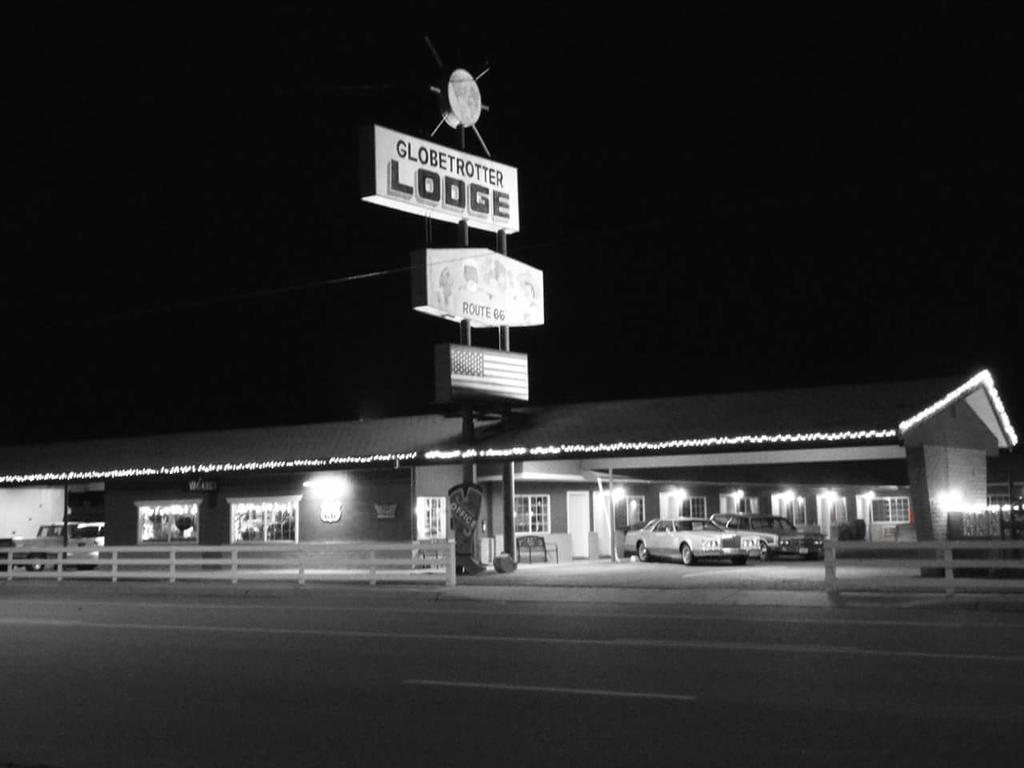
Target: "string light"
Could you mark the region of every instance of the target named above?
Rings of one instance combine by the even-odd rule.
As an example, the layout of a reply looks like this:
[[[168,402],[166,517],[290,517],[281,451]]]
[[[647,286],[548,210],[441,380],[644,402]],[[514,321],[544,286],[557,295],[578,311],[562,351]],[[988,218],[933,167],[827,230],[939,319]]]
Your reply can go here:
[[[285,469],[302,469],[341,466],[347,466],[410,461],[418,456],[417,452],[391,454],[378,454],[363,456],[331,457],[327,459],[302,459],[233,463],[208,463],[154,467],[143,467],[116,469],[34,473],[21,475],[0,475],[0,484],[18,484],[48,482],[63,482],[163,476],[249,472]]]
[[[428,450],[422,456],[429,463],[474,459],[506,459],[516,457],[547,457],[565,455],[612,455],[626,453],[659,453],[689,449],[853,442],[869,440],[892,440],[979,386],[985,387],[1011,445],[1018,441],[989,370],[983,370],[940,400],[900,424],[898,429],[879,429],[724,436],[656,441],[633,441],[557,444],[503,448]],[[414,461],[420,455],[417,451],[400,453],[376,454],[365,456],[335,456],[325,459],[302,459],[200,464],[0,475],[0,484],[17,484],[97,480],[144,477],[267,471],[272,470],[356,466]]]
[[[1003,430],[1012,446],[1017,444],[1017,436],[1012,426],[1002,401],[994,384],[993,378],[989,371],[985,369],[976,374],[955,390],[949,393],[945,397],[908,419],[900,423],[899,428],[901,434],[905,434],[908,430],[965,395],[979,386],[984,386],[1000,421]]]
[[[680,449],[806,443],[837,442],[872,440],[890,440],[899,436],[895,429],[875,429],[854,431],[747,435],[683,439],[656,442],[644,441],[586,444],[567,444],[499,449],[475,450],[432,450],[425,453],[424,458],[429,461],[446,461],[459,458],[466,459],[479,457],[500,458],[515,456],[550,456],[564,454],[609,454],[635,452],[655,453]]]

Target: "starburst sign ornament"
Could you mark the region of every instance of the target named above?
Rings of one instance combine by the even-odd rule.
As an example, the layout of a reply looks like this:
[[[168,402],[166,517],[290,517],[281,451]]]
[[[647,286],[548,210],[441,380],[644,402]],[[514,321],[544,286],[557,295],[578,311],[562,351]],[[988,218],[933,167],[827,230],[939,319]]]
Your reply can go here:
[[[429,39],[424,37],[426,44],[442,72],[437,84],[430,86],[430,90],[437,95],[439,107],[442,117],[429,136],[434,136],[443,124],[463,132],[467,127],[472,130],[488,158],[492,156],[476,125],[482,112],[489,109],[483,104],[478,82],[489,70],[489,66],[474,77],[468,70],[461,68],[448,70]]]

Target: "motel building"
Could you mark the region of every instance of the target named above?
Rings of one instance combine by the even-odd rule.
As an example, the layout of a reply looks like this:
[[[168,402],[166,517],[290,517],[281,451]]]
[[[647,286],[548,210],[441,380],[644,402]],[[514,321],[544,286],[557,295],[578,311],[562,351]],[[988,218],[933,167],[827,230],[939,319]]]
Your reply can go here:
[[[459,416],[444,414],[0,448],[0,538],[35,536],[39,524],[61,521],[66,506],[70,520],[105,520],[106,545],[243,545],[273,542],[405,541],[446,539],[454,536],[446,505],[448,489],[463,482],[466,464],[472,461],[483,496],[474,545],[483,564],[506,549],[503,478],[512,467],[515,535],[541,535],[563,561],[609,557],[624,527],[650,518],[703,517],[719,512],[770,513],[788,518],[799,528],[882,542],[1000,535],[998,519],[1019,514],[1019,492],[1004,463],[1017,438],[991,376],[985,371],[969,377],[877,384],[521,407],[503,417],[476,418],[472,444],[465,443]]]

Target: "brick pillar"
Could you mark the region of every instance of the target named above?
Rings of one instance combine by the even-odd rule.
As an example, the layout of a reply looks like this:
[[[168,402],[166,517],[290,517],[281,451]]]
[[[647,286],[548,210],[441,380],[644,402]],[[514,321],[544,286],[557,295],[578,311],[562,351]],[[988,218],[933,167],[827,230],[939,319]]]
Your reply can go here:
[[[907,446],[907,461],[911,492],[911,503],[918,541],[946,540],[948,511],[941,508],[938,499],[940,493],[954,489],[961,491],[965,508],[983,508],[986,502],[986,449],[924,444],[926,445]]]
[[[998,443],[995,435],[970,404],[960,401],[951,404],[910,429],[904,435],[911,492],[911,500],[918,540],[926,541],[947,539],[947,510],[941,509],[938,500],[941,493],[956,489],[962,494],[964,507],[968,509],[984,508],[987,498],[986,478],[987,456],[998,455]]]

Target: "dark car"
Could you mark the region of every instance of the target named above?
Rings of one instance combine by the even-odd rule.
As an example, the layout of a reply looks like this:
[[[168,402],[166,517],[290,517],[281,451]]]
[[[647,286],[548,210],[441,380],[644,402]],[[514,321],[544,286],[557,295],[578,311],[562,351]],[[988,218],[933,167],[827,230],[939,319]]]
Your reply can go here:
[[[794,524],[786,518],[772,515],[746,515],[731,513],[718,513],[710,518],[724,529],[751,534],[743,537],[746,546],[752,550],[751,554],[759,555],[764,561],[779,555],[793,555],[810,559],[821,559],[823,555],[823,535],[819,533],[798,530]]]

